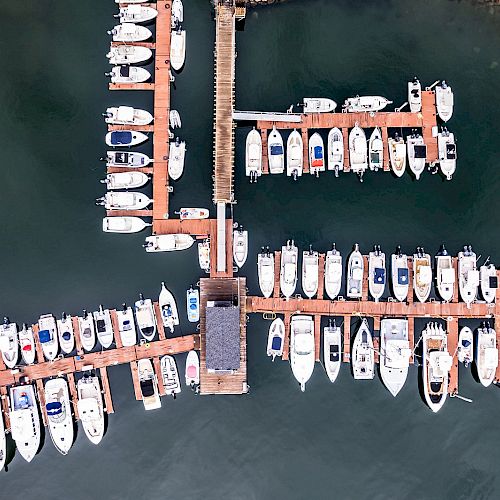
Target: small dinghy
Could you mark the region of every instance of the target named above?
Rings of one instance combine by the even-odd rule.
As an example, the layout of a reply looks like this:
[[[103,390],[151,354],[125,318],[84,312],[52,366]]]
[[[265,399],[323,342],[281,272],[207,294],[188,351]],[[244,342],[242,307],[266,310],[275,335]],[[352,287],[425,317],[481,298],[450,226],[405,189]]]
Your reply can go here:
[[[191,285],[187,292],[187,314],[189,322],[195,323],[199,321],[200,313],[200,298],[198,289],[193,289]]]
[[[427,148],[421,135],[417,133],[413,133],[412,135],[407,137],[407,148],[408,164],[410,169],[415,176],[416,180],[419,180],[420,176],[425,168],[426,158],[427,152]]]
[[[209,217],[209,210],[204,208],[181,208],[179,214],[181,220],[200,220],[205,219]]]
[[[139,300],[135,302],[135,314],[138,328],[143,338],[149,342],[153,340],[156,334],[157,329],[156,316],[151,299],[144,299],[142,292],[139,296]]]
[[[111,46],[110,51],[106,56],[109,60],[109,63],[113,65],[126,65],[143,63],[152,58],[152,50],[146,47],[130,45],[120,45],[118,46]]]
[[[283,139],[279,131],[278,131],[274,125],[272,130],[268,137],[268,152],[269,172],[272,174],[280,174],[284,172],[284,150]]]
[[[250,178],[250,182],[256,182],[258,177],[262,176],[262,139],[260,134],[254,127],[247,135],[246,139],[245,154],[245,168],[246,176]]]
[[[168,234],[166,235],[159,235],[146,237],[146,241],[143,246],[147,252],[154,252],[175,251],[184,250],[190,248],[194,242],[194,240],[189,234]]]
[[[182,124],[179,112],[176,110],[170,110],[169,115],[169,125],[171,129],[181,128]]]
[[[354,249],[350,255],[348,262],[347,298],[361,298],[362,296],[363,285],[364,263],[363,257],[359,250],[359,245],[355,243]]]
[[[59,343],[62,351],[66,354],[70,354],[74,350],[75,346],[75,341],[74,330],[72,321],[71,317],[68,317],[63,311],[61,319],[57,319],[57,327],[59,339]]]
[[[99,310],[94,312],[93,314],[95,322],[97,338],[99,342],[103,348],[109,348],[112,344],[114,340],[114,335],[110,312],[109,309],[104,309],[102,305],[99,305]]]
[[[161,401],[158,388],[158,381],[156,376],[150,359],[140,359],[137,363],[137,369],[142,399],[146,411],[157,409],[161,407]]]
[[[285,298],[290,298],[295,292],[297,282],[298,264],[298,249],[294,244],[293,240],[288,240],[286,246],[282,246],[280,270],[280,289]]]
[[[241,225],[238,229],[233,232],[233,258],[236,265],[240,268],[244,265],[247,259],[248,253],[248,231],[242,229]]]
[[[343,135],[340,129],[335,127],[329,131],[328,138],[328,170],[335,171],[335,175],[338,176],[338,171],[343,171],[344,157],[344,148]]]
[[[121,310],[116,311],[118,323],[118,328],[121,342],[124,347],[127,347],[135,345],[137,341],[137,337],[134,316],[133,311],[131,307],[127,307],[125,303],[124,303]]]
[[[158,12],[153,8],[139,5],[135,5],[128,5],[124,7],[120,7],[119,14],[114,17],[118,17],[121,23],[146,23],[156,18]]]
[[[178,29],[171,32],[170,60],[172,68],[176,71],[179,71],[183,67],[185,62],[186,42],[186,30]]]
[[[395,253],[391,255],[391,271],[393,294],[396,299],[401,302],[407,301],[409,289],[409,275],[408,258],[406,254],[402,253],[400,245],[398,246]]]
[[[458,361],[463,363],[467,368],[473,359],[473,333],[470,328],[465,326],[460,331],[458,340],[457,355]]]
[[[106,158],[101,159],[106,161],[106,167],[113,167],[136,168],[148,166],[152,161],[146,154],[142,153],[132,152],[112,151],[108,151]]]
[[[330,382],[334,383],[338,376],[341,367],[342,343],[341,327],[337,327],[334,320],[333,324],[330,322],[329,326],[324,328],[323,335],[323,352],[325,369]]]
[[[290,349],[290,361],[293,374],[300,385],[301,391],[304,392],[307,381],[309,380],[314,370],[315,358],[314,323],[312,316],[302,315],[294,315],[291,320]]]
[[[269,328],[268,334],[267,351],[267,356],[272,357],[272,361],[274,362],[276,356],[282,357],[283,353],[284,344],[285,328],[285,324],[281,318],[274,319]]]
[[[82,426],[86,435],[91,442],[96,445],[100,443],[104,434],[105,421],[104,416],[103,400],[98,377],[86,373],[77,383],[78,402],[77,404],[78,412]]]
[[[38,323],[39,333],[38,331],[38,336],[45,357],[49,362],[55,359],[58,353],[59,348],[58,341],[58,336],[56,322],[55,318],[50,314],[40,316]]]
[[[302,287],[305,294],[308,298],[312,298],[316,294],[318,289],[319,269],[319,255],[317,251],[313,251],[311,245],[309,250],[303,252],[302,271]]]
[[[357,96],[355,97],[346,99],[343,105],[344,110],[348,112],[375,112],[384,109],[387,105],[393,102],[381,96]]]
[[[488,387],[494,380],[498,363],[498,351],[496,337],[496,333],[494,329],[490,327],[489,323],[483,322],[477,332],[477,338],[475,354],[475,360],[478,376],[481,383],[484,387]]]
[[[179,319],[177,307],[174,296],[165,286],[164,282],[162,282],[158,301],[161,314],[162,320],[164,327],[169,329],[172,334],[174,331],[174,326],[179,325]]]
[[[185,372],[185,379],[186,385],[191,387],[193,389],[200,384],[200,366],[198,354],[195,350],[189,351],[186,359]]]
[[[287,176],[292,176],[295,180],[302,175],[303,167],[303,142],[301,134],[296,130],[294,129],[289,136],[287,142]]]
[[[487,264],[488,260],[487,260],[484,265],[480,267],[480,285],[481,293],[483,298],[487,303],[491,303],[495,301],[497,288],[498,288],[498,280],[496,268],[493,264]]]
[[[368,167],[367,154],[367,146],[366,135],[363,129],[359,127],[357,121],[354,128],[349,132],[349,147],[350,169],[359,176],[361,182],[364,173]]]
[[[142,187],[149,181],[149,177],[145,174],[141,172],[135,172],[125,172],[113,173],[107,174],[106,179],[102,180],[101,179],[101,183],[106,184],[109,190],[130,189]]]
[[[166,394],[167,395],[171,395],[175,398],[176,394],[181,393],[181,387],[179,379],[178,372],[174,356],[166,355],[161,358],[160,362],[162,377],[162,381]]]
[[[262,252],[258,254],[258,262],[257,260],[258,270],[259,286],[264,297],[269,298],[273,294],[274,286],[275,274],[274,265],[274,254],[270,251],[268,246],[266,249],[262,247]]]
[[[314,113],[321,113],[334,112],[337,106],[337,104],[334,100],[326,98],[303,98],[303,114]]]
[[[149,198],[144,194],[139,192],[118,192],[112,191],[106,193],[105,196],[96,200],[96,204],[103,206],[108,210],[139,210],[144,209],[154,201]]]
[[[173,0],[171,8],[171,27],[173,28],[184,21],[183,12],[183,5],[182,0]]]
[[[3,323],[0,327],[0,347],[2,354],[2,358],[6,366],[11,369],[15,367],[18,362],[19,356],[18,331],[16,324],[9,321],[8,317],[4,317]]]
[[[319,172],[325,171],[324,145],[322,137],[316,132],[310,137],[309,142],[309,160],[310,174],[313,175],[319,176]]]
[[[149,125],[153,120],[153,115],[149,112],[142,109],[138,109],[128,106],[121,106],[117,107],[109,107],[103,115],[105,118],[105,122],[109,124],[130,125]]]
[[[85,351],[89,352],[95,347],[96,341],[96,337],[94,320],[92,314],[84,310],[82,317],[78,317],[78,321],[80,337],[81,342],[82,346]]]
[[[378,127],[373,130],[373,131],[370,137],[369,142],[369,166],[370,170],[374,171],[378,171],[379,169],[383,169],[383,150],[384,150],[381,133]]]
[[[352,353],[351,362],[354,379],[359,380],[369,380],[374,378],[375,372],[374,349],[372,337],[367,320],[363,318],[361,325],[356,334],[352,346]]]
[[[47,381],[45,384],[45,407],[47,416],[49,433],[52,441],[57,450],[64,455],[68,453],[73,443],[74,437],[74,427],[72,417],[72,410],[69,395],[68,385],[65,379],[59,377]]]
[[[444,302],[450,302],[453,297],[456,278],[455,275],[455,270],[452,263],[452,259],[444,245],[441,245],[439,252],[435,255],[436,269],[436,279],[437,289]]]
[[[119,65],[113,67],[110,72],[105,73],[105,76],[109,77],[111,83],[118,84],[142,83],[148,81],[151,77],[151,73],[144,68],[134,66],[124,65]]]
[[[122,130],[118,131],[111,131],[106,134],[105,141],[108,146],[114,147],[135,146],[144,142],[148,140],[148,136],[141,132],[133,131]]]
[[[443,122],[447,122],[451,117],[453,113],[454,100],[454,96],[451,87],[447,85],[444,80],[435,88],[436,106],[438,115]]]
[[[412,82],[408,82],[408,101],[411,113],[420,113],[422,106],[421,83],[415,76]]]
[[[169,157],[168,164],[168,171],[169,175],[172,180],[178,180],[182,176],[184,168],[186,148],[186,144],[185,141],[182,141],[177,137],[175,141],[170,143]]]
[[[0,411],[0,471],[3,470],[6,462],[7,448],[7,444],[5,424],[4,423],[2,411]]]
[[[394,138],[389,138],[388,141],[389,155],[390,159],[391,167],[394,173],[397,177],[401,177],[404,173],[406,168],[406,148],[405,143],[403,138],[396,133]]]
[[[23,324],[23,328],[19,332],[18,336],[19,340],[19,344],[23,361],[28,365],[35,363],[35,353],[36,355],[34,338],[32,328],[27,326],[26,324]]]
[[[369,253],[369,269],[368,276],[369,292],[376,302],[378,302],[382,296],[385,290],[386,278],[386,264],[385,253],[382,252],[380,246],[376,245],[373,251]]]
[[[456,151],[456,146],[453,133],[449,132],[446,128],[444,128],[438,135],[438,148],[440,169],[447,180],[451,180],[456,168],[456,162],[457,158]]]
[[[124,22],[124,23],[117,25],[111,30],[107,31],[108,35],[112,35],[113,41],[118,42],[138,42],[147,40],[152,37],[152,32],[148,28],[134,24],[135,23]]]
[[[337,297],[340,292],[342,281],[343,268],[342,267],[342,257],[340,251],[337,250],[334,242],[332,249],[327,252],[325,260],[325,270],[324,274],[325,286],[325,290],[329,298],[333,300]]]
[[[475,301],[477,295],[477,291],[479,283],[479,272],[476,266],[476,254],[472,251],[472,247],[470,245],[464,247],[463,251],[458,253],[458,275],[460,296],[465,303],[469,306]]]
[[[417,247],[416,252],[413,256],[413,282],[415,294],[420,302],[425,302],[428,298],[430,294],[432,282],[432,272],[430,255],[426,253],[423,247]]]
[[[201,269],[208,273],[210,272],[210,241],[211,240],[207,239],[202,242],[198,243],[198,258],[199,264]]]
[[[125,234],[136,233],[142,231],[146,227],[151,226],[151,224],[147,223],[142,219],[138,217],[120,216],[115,217],[107,217],[103,218],[103,223],[102,227],[104,232],[115,233],[120,233]]]

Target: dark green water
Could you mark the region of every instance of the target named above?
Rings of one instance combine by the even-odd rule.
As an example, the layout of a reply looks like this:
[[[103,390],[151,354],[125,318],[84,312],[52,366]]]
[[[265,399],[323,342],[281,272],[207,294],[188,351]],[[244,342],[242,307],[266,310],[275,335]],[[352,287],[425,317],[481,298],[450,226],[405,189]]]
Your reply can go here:
[[[500,393],[494,386],[484,391],[465,369],[460,375],[460,392],[474,399],[473,405],[450,399],[438,415],[431,414],[419,396],[416,367],[411,369],[406,386],[395,400],[378,381],[355,383],[345,365],[336,384],[330,385],[319,363],[304,395],[300,393],[287,362],[270,363],[264,354],[268,323],[252,315],[248,331],[249,381],[252,393],[244,397],[195,397],[186,389],[175,402],[165,400],[161,410],[147,413],[135,399],[128,366],[109,370],[116,413],[110,417],[107,434],[99,447],[92,446],[81,431],[68,457],[59,455],[48,438],[39,455],[29,465],[17,454],[1,476],[1,498],[87,498],[256,499],[281,498],[404,499],[494,499],[499,497],[497,427]],[[361,1],[295,0],[282,5],[250,11],[244,29],[237,37],[237,108],[284,110],[305,95],[324,95],[340,101],[351,94],[380,94],[404,103],[407,80],[416,74],[426,84],[445,77],[455,89],[456,109],[448,128],[456,133],[459,163],[452,183],[427,174],[417,184],[407,175],[398,181],[388,174],[367,174],[362,186],[351,173],[336,180],[330,173],[319,180],[306,176],[296,183],[282,176],[263,178],[256,186],[248,184],[243,172],[243,142],[247,129],[237,130],[235,217],[249,229],[252,251],[242,273],[248,277],[250,291],[257,294],[256,252],[264,243],[276,248],[292,236],[302,249],[311,243],[324,252],[334,240],[345,254],[356,240],[366,252],[376,242],[389,253],[397,243],[409,252],[419,243],[433,253],[443,240],[454,253],[465,243],[472,243],[478,253],[500,262],[498,227],[498,150],[500,14],[467,3],[438,0]],[[186,288],[200,278],[195,249],[172,255],[146,255],[141,245],[144,235],[104,235],[100,229],[102,210],[92,204],[104,191],[98,182],[105,168],[97,160],[105,151],[100,113],[109,105],[126,104],[151,108],[152,96],[146,93],[109,93],[102,73],[109,69],[105,58],[116,5],[110,0],[94,2],[3,3],[0,7],[0,45],[5,66],[0,83],[0,129],[2,149],[0,212],[1,312],[19,323],[33,321],[42,313],[66,311],[73,314],[101,303],[114,306],[134,300],[139,292],[155,297],[163,279],[180,299]],[[186,170],[172,198],[173,209],[188,205],[211,206],[214,17],[209,0],[185,0],[185,26],[188,31],[187,64],[176,80],[172,99],[183,120],[182,137],[189,143]],[[185,320],[181,332],[192,331]]]

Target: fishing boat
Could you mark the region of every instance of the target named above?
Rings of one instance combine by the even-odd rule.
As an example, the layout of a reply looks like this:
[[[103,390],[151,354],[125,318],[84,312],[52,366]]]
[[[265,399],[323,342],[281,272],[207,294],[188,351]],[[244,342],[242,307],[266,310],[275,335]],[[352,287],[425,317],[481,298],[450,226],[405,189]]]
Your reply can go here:
[[[74,350],[75,346],[75,341],[74,330],[72,321],[71,317],[68,317],[63,311],[61,319],[57,319],[57,329],[59,338],[59,342],[62,352],[66,354],[70,354]]]
[[[242,229],[241,225],[237,230],[234,230],[233,235],[233,258],[236,265],[240,268],[243,266],[246,261],[248,254],[248,231]]]
[[[178,111],[176,110],[170,110],[169,113],[169,125],[171,129],[181,128],[182,124],[180,115]]]
[[[127,106],[120,106],[116,107],[109,107],[103,115],[105,118],[105,122],[109,124],[126,125],[134,125],[141,126],[150,124],[153,120],[153,115],[148,111]]]
[[[101,180],[101,183],[106,184],[108,190],[112,190],[131,189],[138,188],[143,186],[149,181],[149,177],[145,173],[139,172],[124,172],[112,173],[108,174],[104,180]]]
[[[415,294],[418,300],[423,303],[427,300],[430,294],[432,282],[432,272],[430,255],[426,253],[423,247],[417,247],[416,252],[413,256],[413,282]]]
[[[157,329],[156,316],[151,299],[145,299],[142,293],[139,296],[139,300],[135,302],[135,316],[139,330],[143,338],[149,342],[153,340],[156,334]]]
[[[190,248],[194,242],[193,237],[187,234],[178,234],[157,235],[146,237],[145,243],[143,246],[147,252],[153,252],[176,251],[184,250]]]
[[[152,224],[147,223],[142,219],[138,217],[124,216],[115,216],[113,217],[107,217],[103,218],[102,228],[104,232],[115,233],[127,234],[136,233],[141,231]]]
[[[435,88],[436,106],[438,115],[443,122],[447,122],[451,117],[453,113],[454,100],[454,96],[451,88],[444,80]]]
[[[210,272],[210,241],[211,240],[207,239],[202,242],[198,242],[198,258],[199,264],[201,269],[208,273]]]
[[[410,348],[408,330],[408,320],[404,319],[382,319],[380,325],[380,375],[384,384],[392,395],[396,397],[406,382],[410,359],[412,352]]]
[[[127,347],[135,345],[137,341],[137,337],[134,316],[133,311],[131,307],[127,307],[125,303],[124,303],[121,310],[117,310],[118,328],[121,342],[124,347]]]
[[[274,286],[275,275],[274,264],[275,266],[274,255],[269,250],[269,248],[266,249],[262,248],[262,252],[258,254],[258,259],[257,263],[258,267],[258,271],[259,285],[261,290],[264,297],[269,298],[273,294]]]
[[[376,302],[378,302],[382,296],[385,290],[386,278],[386,264],[385,253],[382,252],[380,246],[376,245],[373,251],[369,253],[369,269],[368,276],[369,292]]]
[[[374,171],[378,171],[378,169],[383,169],[383,151],[384,149],[380,130],[377,126],[373,131],[370,137],[369,142],[369,166],[370,170]]]
[[[465,326],[460,329],[458,340],[457,355],[458,361],[462,363],[467,367],[472,362],[473,358],[473,332],[469,327]]]
[[[421,111],[422,105],[421,84],[419,80],[415,77],[412,81],[408,82],[408,101],[411,113],[418,113]]]
[[[269,172],[272,174],[280,174],[284,172],[284,166],[285,162],[284,157],[284,150],[283,139],[279,131],[278,131],[274,125],[272,130],[268,137],[268,154]]]
[[[291,318],[290,355],[290,361],[293,374],[300,385],[301,391],[304,392],[306,384],[314,371],[315,357],[314,322],[312,316],[302,315],[296,315]]]
[[[339,128],[335,127],[329,131],[328,138],[328,170],[336,171],[335,172],[336,177],[339,171],[343,171],[344,155],[344,147],[343,136],[342,132]]]
[[[435,259],[436,265],[436,277],[437,289],[444,302],[450,302],[453,298],[455,282],[455,270],[453,266],[452,259],[444,245],[441,245],[440,249],[436,255]]]
[[[333,326],[330,322],[329,326],[324,328],[323,333],[323,352],[325,369],[330,382],[334,383],[338,376],[341,367],[342,341],[342,336],[340,327],[336,326],[336,322],[333,322]]]
[[[246,139],[245,160],[245,168],[246,176],[250,178],[250,182],[255,182],[262,174],[262,139],[260,134],[254,127],[247,135]]]
[[[19,344],[23,361],[28,365],[35,363],[35,353],[36,355],[34,338],[32,328],[27,326],[26,324],[23,324],[23,328],[18,333]]]
[[[65,379],[61,377],[57,377],[49,380],[45,384],[45,407],[47,416],[49,433],[52,441],[57,450],[64,456],[68,453],[73,443],[74,437],[74,430],[68,385]]]
[[[200,220],[205,219],[209,217],[209,210],[204,208],[181,208],[179,214],[181,220]]]
[[[316,294],[318,289],[319,265],[319,255],[317,251],[312,251],[312,244],[309,250],[303,252],[302,273],[302,287],[305,294],[308,298],[312,298]]]
[[[9,388],[10,400],[10,409],[9,414],[11,429],[11,437],[15,441],[17,449],[21,455],[27,462],[31,462],[37,452],[40,445],[41,434],[39,412],[34,389],[32,384],[27,385],[13,386]]]
[[[449,373],[452,365],[452,358],[448,352],[447,347],[447,336],[442,326],[434,323],[428,323],[422,334],[422,342],[423,364],[422,371],[424,396],[427,403],[433,412],[438,412],[444,404],[447,398]]]
[[[103,400],[98,377],[85,373],[83,377],[77,381],[77,387],[78,401],[77,405],[79,417],[86,435],[91,442],[96,445],[100,443],[104,434],[105,421],[104,416]]]
[[[458,252],[458,275],[460,296],[465,303],[469,306],[476,298],[479,281],[479,272],[476,267],[476,255],[472,250],[472,246],[464,246],[463,251]]]
[[[173,0],[171,8],[171,27],[173,28],[177,26],[178,24],[183,22],[184,20],[183,11],[184,13],[182,0]]]
[[[289,136],[287,142],[287,176],[292,176],[295,180],[302,175],[303,169],[303,142],[301,134],[295,129],[294,129]]]
[[[104,196],[96,200],[96,205],[104,206],[108,210],[140,210],[144,209],[154,201],[141,192],[116,192],[112,191],[106,193]]]
[[[0,471],[3,470],[6,462],[7,448],[7,443],[5,426],[3,418],[3,414],[0,410]]]
[[[411,135],[407,137],[407,150],[408,164],[411,171],[415,176],[416,180],[419,180],[420,176],[424,170],[426,161],[427,149],[423,137],[419,134],[415,132]]]
[[[175,141],[170,143],[169,159],[168,164],[168,171],[169,175],[172,180],[178,180],[182,175],[184,168],[186,148],[186,144],[185,141],[182,141],[177,137]]]
[[[394,138],[389,138],[388,141],[389,154],[391,166],[394,173],[397,177],[401,177],[404,173],[406,168],[406,154],[407,150],[405,144],[404,139],[396,133]]]
[[[337,250],[334,242],[331,250],[328,251],[325,258],[325,269],[324,274],[325,286],[325,290],[329,298],[333,300],[337,297],[340,292],[342,281],[342,275],[343,271],[342,264],[342,257],[340,251]]]
[[[162,281],[158,302],[161,313],[162,321],[164,327],[169,329],[172,334],[174,331],[174,326],[179,325],[179,319],[177,306],[173,294],[168,290]]]
[[[328,98],[303,98],[303,114],[314,113],[321,113],[334,112],[338,104],[333,100]]]
[[[4,317],[3,324],[0,325],[0,349],[2,353],[2,358],[6,366],[11,369],[15,367],[18,362],[19,356],[18,331],[16,324],[9,321],[10,318]]]
[[[137,368],[141,394],[144,407],[146,411],[157,409],[161,407],[161,401],[158,388],[158,381],[156,376],[150,359],[140,359],[137,363]]]
[[[147,40],[152,37],[152,32],[148,28],[134,24],[134,23],[125,22],[115,26],[110,30],[107,33],[112,36],[113,41],[118,42],[138,42]]]
[[[451,180],[456,168],[456,161],[457,157],[456,152],[456,146],[454,136],[454,134],[450,132],[444,127],[438,135],[438,149],[440,169],[447,180]]]
[[[174,356],[166,355],[160,359],[160,363],[162,376],[162,381],[166,394],[167,395],[171,395],[175,398],[176,394],[181,393],[181,387],[179,379],[178,372]]]
[[[119,45],[117,46],[111,46],[109,52],[106,56],[108,59],[110,64],[117,65],[126,65],[143,63],[152,58],[152,50],[146,47],[131,45]]]
[[[140,144],[148,140],[148,136],[144,133],[135,131],[127,130],[121,130],[117,131],[111,131],[107,133],[105,137],[105,141],[108,146],[114,147],[135,146]]]
[[[200,382],[200,364],[198,355],[195,350],[189,351],[186,359],[185,372],[185,379],[186,385],[194,389]]]
[[[274,361],[276,356],[281,357],[283,354],[284,344],[285,328],[285,324],[281,318],[274,319],[269,328],[268,334],[267,351],[267,356],[272,357],[272,361]]]
[[[93,314],[95,322],[97,338],[99,342],[103,348],[109,348],[112,344],[114,340],[114,335],[110,312],[109,309],[104,309],[102,305],[99,305],[99,310],[94,312]]]
[[[186,31],[179,28],[172,31],[171,34],[170,59],[171,65],[175,71],[179,71],[183,67],[185,62],[186,44]]]
[[[494,380],[498,363],[498,351],[496,337],[496,333],[494,329],[490,327],[489,323],[483,322],[477,331],[477,337],[475,353],[475,361],[479,380],[484,387],[488,387]]]
[[[128,5],[124,7],[120,7],[119,14],[114,17],[118,17],[121,23],[146,23],[155,19],[158,13],[156,9],[149,7],[136,4]]]
[[[395,253],[391,257],[391,267],[392,287],[394,296],[398,301],[403,302],[407,300],[409,289],[409,277],[408,258],[406,254],[402,253],[400,245],[398,246]]]
[[[353,250],[349,256],[348,265],[347,298],[362,298],[364,264],[363,257],[359,250],[359,245],[356,243]]]
[[[195,323],[199,321],[200,315],[200,298],[199,291],[191,286],[187,291],[187,314],[189,322],[193,322]]]
[[[366,380],[373,379],[375,372],[374,349],[372,335],[367,320],[363,318],[361,325],[356,334],[352,346],[352,351],[351,362],[354,379],[359,380]]]
[[[309,139],[309,170],[311,175],[319,176],[319,172],[325,171],[324,145],[323,140],[319,133],[315,132]]]
[[[356,122],[355,127],[349,132],[349,147],[350,169],[362,179],[364,173],[368,167],[367,154],[367,144],[365,132]]]
[[[140,67],[121,64],[122,65],[113,66],[110,72],[105,73],[105,76],[109,77],[111,83],[118,84],[123,84],[142,83],[148,81],[151,77],[151,73],[147,69]]]
[[[107,167],[114,167],[135,168],[144,167],[150,164],[152,160],[144,153],[133,152],[113,151],[108,151],[105,159]]]
[[[95,347],[96,341],[96,337],[94,320],[92,314],[84,310],[82,317],[78,317],[78,321],[80,337],[81,342],[82,346],[85,351],[89,352]]]
[[[46,359],[50,361],[54,360],[58,353],[59,348],[56,321],[51,313],[49,314],[40,316],[38,323],[39,330],[38,334],[39,340],[42,346],[43,353]]]
[[[486,261],[485,264],[481,266],[479,271],[480,275],[480,285],[481,293],[483,298],[487,303],[491,303],[495,301],[496,295],[496,291],[498,287],[498,283],[497,270],[493,264],[488,265]]]
[[[357,97],[347,98],[343,105],[344,110],[348,112],[375,112],[384,109],[387,105],[393,102],[381,96],[355,96]]]
[[[280,286],[281,292],[288,300],[295,291],[297,282],[298,264],[298,249],[294,244],[293,240],[288,240],[286,246],[282,246],[280,270]]]

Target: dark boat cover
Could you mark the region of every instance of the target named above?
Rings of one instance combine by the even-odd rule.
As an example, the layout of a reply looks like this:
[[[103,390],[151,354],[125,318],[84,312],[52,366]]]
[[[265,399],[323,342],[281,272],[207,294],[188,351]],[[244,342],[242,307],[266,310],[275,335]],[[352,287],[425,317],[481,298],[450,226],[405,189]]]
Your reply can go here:
[[[414,148],[414,156],[417,160],[418,159],[426,158],[426,145],[415,145]]]
[[[282,341],[282,340],[279,336],[275,336],[272,340],[272,349],[278,351],[281,349]]]
[[[408,268],[399,268],[398,270],[398,274],[397,278],[399,286],[400,285],[405,285],[409,283],[409,272]]]
[[[112,132],[111,133],[111,144],[116,145],[122,145],[120,144],[126,145],[130,144],[132,141],[132,133],[129,131],[114,131]]]
[[[47,415],[48,413],[49,417],[51,415],[57,415],[62,413],[62,404],[59,402],[50,402],[46,404]]]
[[[121,77],[129,77],[130,73],[129,68],[129,66],[123,65],[125,66],[121,66],[120,69],[119,73]]]
[[[115,155],[115,163],[118,164],[125,164],[125,165],[129,163],[129,153],[123,152],[117,152]]]
[[[270,149],[271,151],[271,155],[282,155],[283,153],[283,147],[280,145],[271,145]]]
[[[383,268],[375,268],[374,273],[374,282],[378,284],[384,284],[385,282],[385,269]]]
[[[39,339],[41,343],[46,343],[51,341],[52,339],[52,337],[49,330],[42,330],[40,331],[39,332]]]

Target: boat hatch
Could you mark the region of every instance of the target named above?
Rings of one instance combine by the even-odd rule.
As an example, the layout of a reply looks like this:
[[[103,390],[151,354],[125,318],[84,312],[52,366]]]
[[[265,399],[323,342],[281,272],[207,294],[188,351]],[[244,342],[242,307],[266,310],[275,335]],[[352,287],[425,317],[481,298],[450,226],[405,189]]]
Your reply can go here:
[[[149,327],[145,327],[141,328],[142,332],[146,335],[150,335],[153,334],[154,330],[154,327],[152,326],[147,326]]]
[[[441,390],[442,382],[432,381],[430,383],[430,388],[432,392],[437,393]]]
[[[100,333],[102,333],[106,331],[106,325],[104,320],[100,319],[96,321],[97,332]]]
[[[62,339],[66,341],[69,341],[71,338],[71,333],[67,331],[66,331],[62,333]]]
[[[409,272],[408,268],[399,268],[398,271],[398,277],[397,277],[399,286],[400,285],[404,285],[408,284],[409,280]]]
[[[281,349],[282,341],[282,340],[279,336],[275,336],[272,340],[272,349],[278,351]]]
[[[271,145],[270,149],[271,151],[271,155],[282,155],[283,153],[283,147],[280,145]]]
[[[123,153],[119,152],[121,153],[116,153],[115,158],[115,163],[118,164],[128,164],[129,162],[129,153]]]
[[[451,144],[449,142],[446,146],[446,159],[451,160],[457,159],[456,158],[456,148],[455,144]]]
[[[362,332],[362,343],[365,343],[365,345],[368,341],[367,333],[366,332]]]
[[[132,133],[129,131],[114,131],[112,132],[111,133],[111,144],[115,145],[124,144],[129,144],[132,140]]]
[[[323,157],[323,148],[320,146],[315,146],[314,149],[314,158],[317,159],[322,159]]]
[[[141,390],[143,397],[149,397],[155,394],[153,382],[150,378],[149,380],[141,381],[140,384]]]
[[[383,268],[375,268],[374,273],[374,282],[378,284],[384,284],[385,282],[385,269]]]
[[[414,148],[414,158],[419,159],[425,159],[426,157],[426,145],[415,145]]]
[[[50,402],[46,404],[46,409],[47,413],[49,416],[53,416],[61,414],[63,411],[62,404],[59,402]]]
[[[127,67],[126,65],[124,66],[120,66],[120,68],[119,73],[121,77],[129,77],[130,73],[130,69],[128,65]]]
[[[376,151],[372,151],[370,156],[372,164],[373,163],[379,163],[381,162],[380,157],[380,152]]]
[[[45,343],[51,342],[53,338],[51,332],[48,330],[42,330],[40,331],[39,332],[39,339],[42,344]]]
[[[489,279],[489,288],[494,289],[498,288],[498,278],[495,276],[490,276]]]
[[[330,361],[333,362],[337,362],[340,360],[339,353],[339,346],[337,345],[330,345]]]

